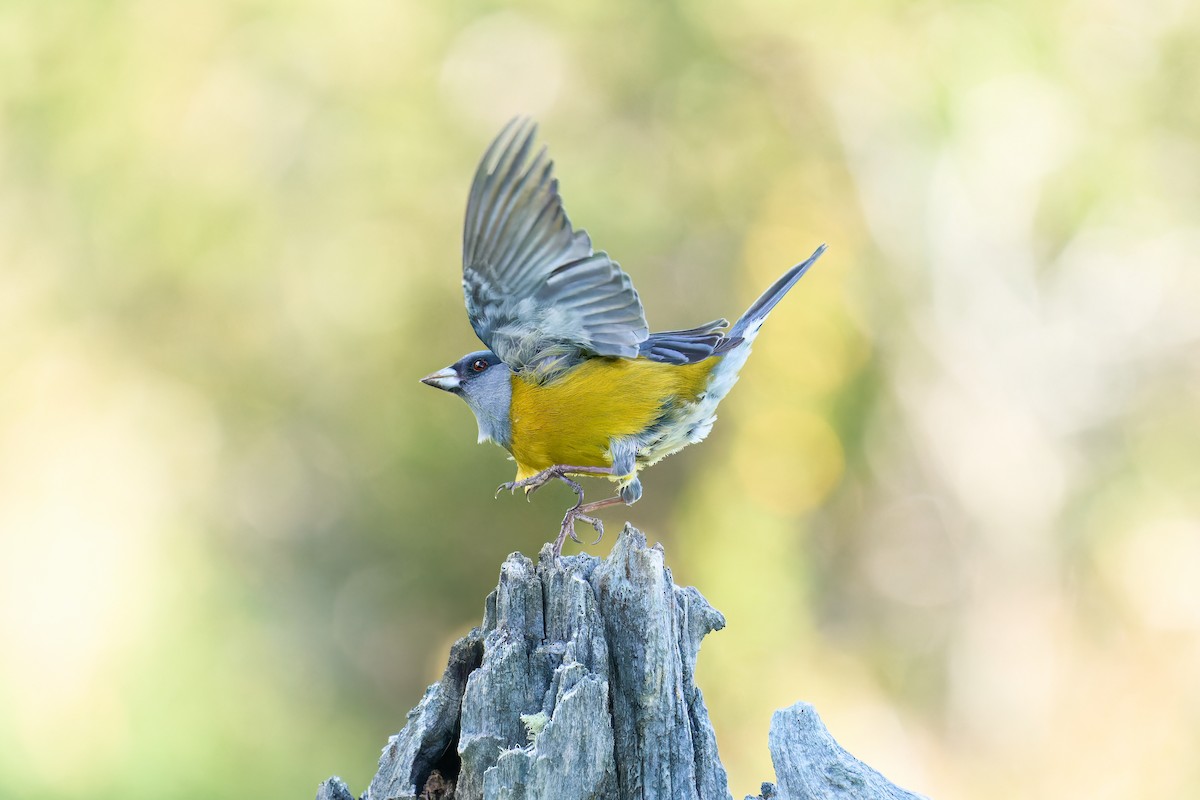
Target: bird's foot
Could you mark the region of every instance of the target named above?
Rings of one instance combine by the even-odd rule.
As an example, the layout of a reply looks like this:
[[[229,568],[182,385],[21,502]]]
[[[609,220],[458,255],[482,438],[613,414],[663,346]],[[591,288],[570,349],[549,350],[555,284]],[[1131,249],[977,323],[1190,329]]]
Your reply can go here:
[[[598,519],[583,512],[585,506],[578,504],[568,510],[561,524],[559,534],[554,543],[552,554],[556,561],[561,555],[561,550],[568,535],[575,543],[583,544],[582,540],[577,536],[574,527],[576,521],[582,521],[593,526],[597,533],[597,538],[591,543],[593,546],[601,541],[604,533],[603,523]]]
[[[574,527],[576,521],[582,521],[591,525],[597,531],[597,538],[591,543],[592,547],[600,542],[604,534],[604,525],[598,518],[591,516],[591,512],[612,505],[621,504],[625,502],[619,495],[586,504],[580,502],[567,511],[561,525],[559,534],[554,544],[553,557],[557,560],[561,555],[561,551],[568,535],[575,543],[583,544],[576,534]]]
[[[501,484],[496,491],[496,497],[504,490],[514,494],[517,489],[524,489],[527,497],[550,481],[555,480],[561,480],[573,489],[581,504],[583,499],[583,491],[581,486],[566,476],[573,474],[605,476],[612,474],[612,468],[596,467],[587,467],[563,465],[556,465],[543,470],[528,478],[520,480]]]

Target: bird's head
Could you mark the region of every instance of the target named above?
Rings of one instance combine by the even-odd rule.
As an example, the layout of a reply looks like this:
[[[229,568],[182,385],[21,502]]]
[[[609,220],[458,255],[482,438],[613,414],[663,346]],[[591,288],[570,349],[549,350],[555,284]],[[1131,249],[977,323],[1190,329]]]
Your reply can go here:
[[[421,379],[422,383],[456,394],[465,394],[479,388],[475,383],[489,383],[487,373],[493,368],[503,364],[493,352],[484,350],[470,353],[464,356],[455,363]],[[502,372],[508,372],[505,367]]]
[[[479,441],[494,441],[505,447],[509,446],[511,439],[510,409],[511,403],[511,370],[493,352],[484,350],[469,353],[450,366],[422,378],[421,382],[462,397],[475,414],[479,427]]]

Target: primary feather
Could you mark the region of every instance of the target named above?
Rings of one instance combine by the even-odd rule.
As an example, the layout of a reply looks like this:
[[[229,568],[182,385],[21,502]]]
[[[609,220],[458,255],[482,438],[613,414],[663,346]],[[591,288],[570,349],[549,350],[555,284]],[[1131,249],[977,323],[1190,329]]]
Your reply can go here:
[[[628,275],[603,252],[594,252],[587,232],[573,230],[563,208],[551,162],[543,148],[531,157],[536,125],[514,119],[488,148],[477,170],[468,200],[463,241],[463,286],[469,320],[480,339],[514,371],[526,370],[544,380],[588,356],[636,357],[649,333],[641,303]]]

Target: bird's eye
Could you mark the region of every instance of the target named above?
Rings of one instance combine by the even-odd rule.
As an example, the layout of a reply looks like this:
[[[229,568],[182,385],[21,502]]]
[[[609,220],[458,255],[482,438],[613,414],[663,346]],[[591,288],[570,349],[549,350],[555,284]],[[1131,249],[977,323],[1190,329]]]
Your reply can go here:
[[[471,369],[475,372],[484,372],[489,366],[488,362],[484,359],[477,359],[471,363]]]

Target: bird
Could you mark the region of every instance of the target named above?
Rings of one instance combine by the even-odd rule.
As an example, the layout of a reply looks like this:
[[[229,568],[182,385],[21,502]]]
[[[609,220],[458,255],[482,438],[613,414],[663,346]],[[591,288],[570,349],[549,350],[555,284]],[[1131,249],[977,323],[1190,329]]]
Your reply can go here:
[[[483,154],[469,190],[463,237],[463,287],[468,320],[487,349],[472,352],[420,381],[463,398],[476,417],[479,443],[492,442],[506,450],[518,469],[514,480],[501,485],[495,494],[522,489],[527,497],[550,481],[562,481],[574,491],[577,500],[563,518],[551,552],[557,561],[568,536],[582,545],[574,528],[577,521],[593,526],[599,543],[605,529],[594,513],[607,506],[635,503],[642,495],[641,470],[707,437],[715,422],[717,406],[730,391],[768,314],[825,251],[825,244],[783,274],[731,325],[721,318],[693,328],[651,333],[632,279],[605,251],[595,251],[586,230],[575,230],[565,212],[547,147],[534,148],[538,125],[523,117],[507,123]],[[616,484],[616,495],[585,503],[580,477],[606,478]]]

